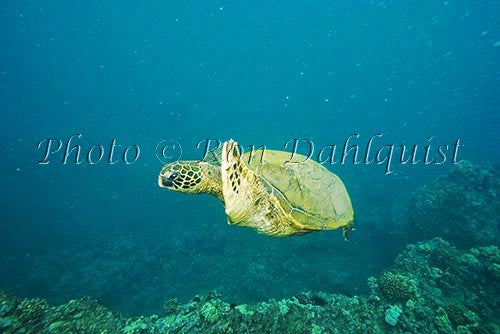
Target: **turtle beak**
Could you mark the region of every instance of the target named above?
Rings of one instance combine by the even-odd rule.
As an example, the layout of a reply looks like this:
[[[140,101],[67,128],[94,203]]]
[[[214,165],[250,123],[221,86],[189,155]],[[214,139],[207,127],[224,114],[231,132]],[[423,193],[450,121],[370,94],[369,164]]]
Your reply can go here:
[[[173,182],[168,178],[162,175],[159,175],[158,182],[158,184],[159,186],[164,188],[173,186]]]

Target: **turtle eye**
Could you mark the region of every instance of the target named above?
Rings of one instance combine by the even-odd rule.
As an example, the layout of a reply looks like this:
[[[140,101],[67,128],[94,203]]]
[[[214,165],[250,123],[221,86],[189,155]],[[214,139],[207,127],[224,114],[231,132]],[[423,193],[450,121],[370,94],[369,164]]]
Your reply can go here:
[[[179,172],[175,172],[168,178],[171,180],[172,180],[178,177],[179,176]]]

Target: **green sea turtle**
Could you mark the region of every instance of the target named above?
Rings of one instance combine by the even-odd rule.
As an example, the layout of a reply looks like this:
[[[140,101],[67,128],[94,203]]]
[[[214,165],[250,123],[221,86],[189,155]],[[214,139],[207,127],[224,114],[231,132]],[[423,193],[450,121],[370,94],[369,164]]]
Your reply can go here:
[[[301,235],[309,232],[342,228],[344,237],[348,238],[353,225],[353,208],[347,191],[341,179],[316,162],[296,154],[294,160],[306,160],[299,163],[286,163],[290,158],[290,153],[276,150],[262,150],[250,152],[241,155],[236,142],[230,140],[225,142],[218,154],[202,161],[178,161],[164,165],[158,179],[159,186],[173,191],[193,194],[208,193],[218,197],[224,204],[229,224],[250,227],[261,233],[273,236],[282,236]]]

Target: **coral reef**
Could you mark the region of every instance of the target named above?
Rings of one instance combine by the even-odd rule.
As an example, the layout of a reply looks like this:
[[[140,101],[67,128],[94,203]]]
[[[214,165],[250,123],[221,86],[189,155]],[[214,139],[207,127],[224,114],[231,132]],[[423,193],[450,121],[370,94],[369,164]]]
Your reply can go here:
[[[495,256],[491,256],[499,251],[497,246],[473,248],[468,251],[459,250],[439,237],[425,242],[408,245],[403,253],[398,256],[392,270],[399,272],[415,284],[412,298],[401,303],[403,311],[396,327],[396,332],[409,332],[430,333],[433,329],[440,333],[454,333],[458,331],[465,333],[494,333],[498,330],[499,296],[500,288],[495,280],[491,279],[491,268],[498,264],[500,259]],[[377,280],[371,279],[371,299],[380,300],[385,307],[390,307],[389,301],[385,302],[379,291],[385,273]],[[491,259],[478,262],[477,257]],[[437,253],[441,259],[436,260]]]
[[[73,300],[56,308],[39,299],[20,299],[0,292],[0,333],[121,333],[128,334],[173,332],[178,333],[403,333],[438,333],[442,334],[463,333],[496,333],[500,330],[498,281],[490,279],[496,276],[500,265],[499,250],[496,246],[473,248],[467,251],[457,249],[442,239],[436,238],[425,242],[409,245],[396,259],[392,268],[383,272],[378,278],[372,277],[367,281],[371,291],[368,295],[350,296],[320,292],[304,292],[290,298],[278,300],[273,299],[253,304],[234,304],[225,302],[220,295],[214,292],[196,296],[186,303],[180,303],[175,299],[168,299],[164,306],[164,314],[129,318],[109,311],[95,301],[88,299]],[[436,261],[437,253],[441,259]]]
[[[52,307],[43,300],[39,299],[20,299],[0,292],[0,332],[8,334],[21,333],[49,333],[53,334],[80,333],[116,333],[115,329],[123,327],[125,323],[119,314],[111,312],[93,300],[86,298],[71,301],[63,305],[56,307]]]
[[[364,261],[367,257],[340,237],[332,243],[332,239],[339,231],[308,236],[304,238],[270,239],[257,235],[247,234],[236,228],[222,238],[219,224],[214,223],[211,227],[195,229],[197,233],[187,229],[174,233],[175,237],[165,238],[168,233],[156,233],[147,237],[134,235],[124,236],[96,235],[91,244],[74,242],[71,247],[41,252],[27,251],[21,245],[18,253],[0,258],[0,288],[10,288],[12,293],[44,298],[51,304],[60,304],[72,299],[90,296],[101,301],[105,306],[131,316],[157,312],[169,296],[174,296],[184,303],[194,295],[215,289],[235,303],[262,301],[271,298],[277,299],[298,294],[305,290],[318,290],[352,294],[367,291],[364,284],[368,276],[377,274],[382,266],[376,262],[380,256],[370,251],[373,267],[352,268],[351,261]],[[392,256],[384,261],[390,263]],[[245,251],[241,251],[243,242]]]
[[[472,164],[468,161],[462,161],[451,170],[447,175],[439,177],[430,183],[421,187],[414,193],[408,215],[411,234],[417,236],[419,240],[426,239],[438,236],[450,241],[459,246],[468,247],[493,243],[498,243],[500,236],[500,222],[498,218],[500,214],[500,183],[496,169],[485,169]]]

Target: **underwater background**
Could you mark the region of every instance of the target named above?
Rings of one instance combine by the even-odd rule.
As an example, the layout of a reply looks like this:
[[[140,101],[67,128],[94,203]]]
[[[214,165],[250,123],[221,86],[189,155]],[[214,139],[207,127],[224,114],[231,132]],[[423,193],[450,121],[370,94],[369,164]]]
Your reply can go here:
[[[304,332],[390,332],[499,333],[500,226],[500,134],[500,1],[147,1],[3,1],[0,5],[0,121],[2,191],[0,233],[0,312],[0,332],[128,332]],[[359,148],[359,161],[363,160],[368,140],[374,135],[372,157],[383,145],[417,147],[418,164],[401,164],[395,150],[390,173],[385,173],[387,163],[353,163],[353,150],[344,163],[323,164],[342,179],[348,189],[355,212],[355,229],[349,241],[344,241],[340,230],[312,233],[301,237],[271,238],[247,229],[228,225],[220,200],[208,195],[183,195],[158,188],[157,178],[162,165],[182,151],[182,159],[201,159],[204,150],[195,146],[204,139],[235,140],[242,144],[291,151],[293,138],[313,141],[316,155],[322,147],[337,144],[337,160],[348,137]],[[426,144],[433,160],[440,145],[449,145],[446,163],[423,163]],[[94,165],[88,162],[87,152],[97,143],[104,148],[104,158]],[[62,147],[42,164],[49,139],[60,140]],[[72,135],[71,146],[80,146],[79,164],[75,163],[76,148],[63,165],[65,146]],[[158,159],[158,144],[175,143],[171,151]],[[131,164],[122,155],[131,144],[130,161],[139,146],[141,155]],[[115,163],[108,163],[111,141],[116,140]],[[451,149],[458,139],[461,144],[454,164]],[[298,152],[307,154],[307,146],[301,146]]]

